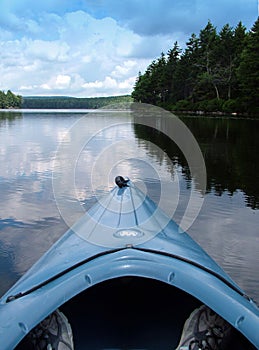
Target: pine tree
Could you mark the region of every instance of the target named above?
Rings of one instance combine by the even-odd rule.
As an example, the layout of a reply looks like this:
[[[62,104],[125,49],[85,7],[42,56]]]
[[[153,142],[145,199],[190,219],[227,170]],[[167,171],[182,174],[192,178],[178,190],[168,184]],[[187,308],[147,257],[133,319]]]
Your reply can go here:
[[[177,90],[179,94],[177,77],[176,74],[180,56],[181,53],[181,49],[179,47],[178,42],[175,42],[173,48],[171,49],[167,52],[167,56],[165,80],[166,85],[167,97],[166,102],[171,101],[171,102],[176,100],[177,98]]]
[[[238,79],[238,69],[240,65],[241,57],[241,55],[244,49],[247,34],[246,31],[246,27],[241,23],[243,22],[239,22],[234,31],[234,49],[235,53],[234,60],[234,67],[232,79],[232,86],[231,97],[234,98],[238,98],[240,95],[240,89]]]
[[[139,74],[132,95],[135,101],[139,101],[176,109],[179,105],[182,109],[187,106],[188,110],[194,110],[199,109],[207,111],[215,111],[222,110],[226,112],[237,112],[245,105],[246,111],[259,113],[259,19],[248,34],[241,21],[234,29],[228,24],[224,25],[218,34],[215,26],[209,21],[205,28],[201,30],[198,37],[194,33],[186,44],[186,48],[183,52],[175,41],[173,48],[168,51],[166,56],[164,53],[150,64],[144,74]]]
[[[202,99],[212,98],[215,97],[218,99],[220,98],[218,84],[218,71],[217,62],[218,54],[217,46],[219,39],[215,28],[209,20],[208,23],[204,29],[200,31],[199,40],[199,59],[198,63],[202,70],[199,76],[199,83],[200,93],[203,89],[204,93]],[[211,89],[213,86],[216,95],[213,96]]]
[[[242,53],[241,60],[238,72],[238,77],[239,77],[242,96],[246,109],[251,112],[259,112],[259,54],[258,56],[259,48],[259,17],[248,34],[245,48]]]
[[[22,102],[22,98],[20,95],[16,95],[9,90],[8,90],[6,94],[4,91],[0,91],[0,109],[17,108],[21,108]]]
[[[233,28],[230,27],[229,24],[225,24],[219,33],[219,40],[217,56],[218,55],[217,63],[217,67],[218,81],[221,89],[222,97],[225,99],[231,99],[232,86],[234,66],[234,59],[235,55],[234,44],[234,33]]]

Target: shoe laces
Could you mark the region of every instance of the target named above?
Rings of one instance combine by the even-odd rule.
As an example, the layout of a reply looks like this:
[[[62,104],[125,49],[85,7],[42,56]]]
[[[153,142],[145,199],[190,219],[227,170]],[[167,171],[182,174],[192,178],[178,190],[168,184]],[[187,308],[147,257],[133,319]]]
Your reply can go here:
[[[194,338],[189,344],[189,350],[216,350],[220,349],[219,346],[222,340],[224,333],[223,329],[222,328],[218,326],[214,326],[207,329],[203,331],[196,331],[194,334]]]

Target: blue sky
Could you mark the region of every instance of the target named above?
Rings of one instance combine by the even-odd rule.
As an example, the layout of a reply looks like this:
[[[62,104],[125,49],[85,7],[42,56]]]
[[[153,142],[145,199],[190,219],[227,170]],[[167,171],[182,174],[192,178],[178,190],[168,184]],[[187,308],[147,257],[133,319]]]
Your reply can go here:
[[[24,96],[29,95],[64,95],[80,97],[103,96],[130,94],[139,71],[144,71],[149,63],[163,52],[167,52],[177,40],[182,48],[192,33],[198,34],[200,29],[204,28],[209,19],[219,30],[226,22],[235,27],[240,20],[249,30],[258,17],[258,0],[103,0],[0,0],[0,89],[5,91],[9,89]]]

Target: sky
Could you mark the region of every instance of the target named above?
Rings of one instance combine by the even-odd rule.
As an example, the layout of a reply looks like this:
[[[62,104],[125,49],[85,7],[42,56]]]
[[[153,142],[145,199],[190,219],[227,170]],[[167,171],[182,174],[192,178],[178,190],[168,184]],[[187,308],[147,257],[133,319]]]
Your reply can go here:
[[[209,19],[220,30],[227,22],[234,28],[240,20],[249,31],[258,17],[258,0],[119,0],[0,0],[0,90],[6,91],[10,89],[14,93],[24,96],[61,96],[90,97],[123,95],[131,93],[139,71],[144,72],[148,65],[163,52],[167,52],[177,40],[182,49],[192,33],[198,34],[206,25]]]

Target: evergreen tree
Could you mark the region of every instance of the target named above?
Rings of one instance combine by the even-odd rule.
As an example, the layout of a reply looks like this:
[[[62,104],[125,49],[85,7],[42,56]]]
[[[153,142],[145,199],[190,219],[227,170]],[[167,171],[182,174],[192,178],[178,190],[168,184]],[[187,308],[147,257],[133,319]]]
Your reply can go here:
[[[258,18],[248,35],[245,48],[242,53],[241,60],[239,68],[238,73],[242,95],[242,98],[245,104],[246,110],[253,112],[259,112],[259,54],[258,56],[259,48],[259,18]]]
[[[221,90],[223,98],[227,99],[231,99],[232,83],[233,79],[234,63],[235,52],[234,47],[234,32],[232,28],[227,23],[219,33],[219,42],[217,56],[217,66],[218,80],[220,87],[221,85]]]
[[[0,91],[0,109],[6,108],[5,107],[5,93],[2,91]]]
[[[136,81],[133,93],[132,94],[132,98],[137,102],[155,104],[154,91],[154,89],[152,85],[152,79],[151,81],[153,66],[154,68],[154,61],[147,69],[143,76],[140,72]]]
[[[135,101],[142,102],[142,99],[145,94],[146,90],[145,92],[143,81],[143,77],[141,73],[140,71],[136,80],[132,94],[132,97]]]
[[[197,78],[201,71],[199,60],[199,40],[193,32],[190,39],[186,44],[187,48],[181,58],[179,65],[178,75],[184,77],[184,81],[182,81],[183,87],[183,93],[180,99],[185,99],[190,98],[193,103],[195,100],[195,96],[194,92],[197,84]]]
[[[205,28],[200,31],[199,40],[199,54],[198,63],[201,70],[200,74],[198,76],[198,86],[200,95],[199,99],[207,99],[216,97],[218,99],[220,98],[218,85],[219,85],[218,71],[217,60],[218,54],[217,56],[218,51],[217,44],[218,46],[219,39],[215,28],[210,21],[209,21]]]
[[[245,45],[245,41],[247,36],[246,31],[246,27],[241,23],[243,22],[239,22],[234,31],[234,48],[236,53],[235,62],[236,66],[239,66],[240,62],[240,58],[241,54],[244,49]]]
[[[152,76],[152,85],[154,89],[154,92],[156,104],[160,105],[164,103],[166,101],[168,93],[167,85],[166,68],[166,60],[165,55],[162,51],[160,58],[155,62],[153,69]]]
[[[177,91],[179,95],[179,89],[177,77],[177,72],[180,54],[181,54],[181,50],[177,42],[175,42],[173,48],[168,51],[167,56],[167,60],[165,70],[166,68],[165,74],[165,78],[166,102],[171,101],[176,101],[178,96],[177,95]]]
[[[4,91],[0,91],[0,109],[17,108],[21,108],[22,102],[22,97],[18,95],[13,94],[9,89],[6,94]]]
[[[238,78],[238,69],[240,65],[241,59],[241,55],[244,49],[247,34],[246,31],[246,27],[241,23],[243,22],[239,22],[234,31],[234,49],[235,53],[234,60],[234,67],[232,79],[232,86],[231,97],[233,98],[237,98],[240,96],[240,92]]]
[[[193,33],[186,44],[186,49],[182,52],[177,43],[164,56],[163,52],[160,57],[151,63],[144,74],[139,74],[132,95],[134,100],[163,106],[167,108],[195,110],[237,112],[244,106],[246,111],[259,113],[259,42],[259,21],[258,19],[248,34],[241,21],[234,29],[228,24],[224,25],[218,33],[210,21],[200,32],[198,37]]]

